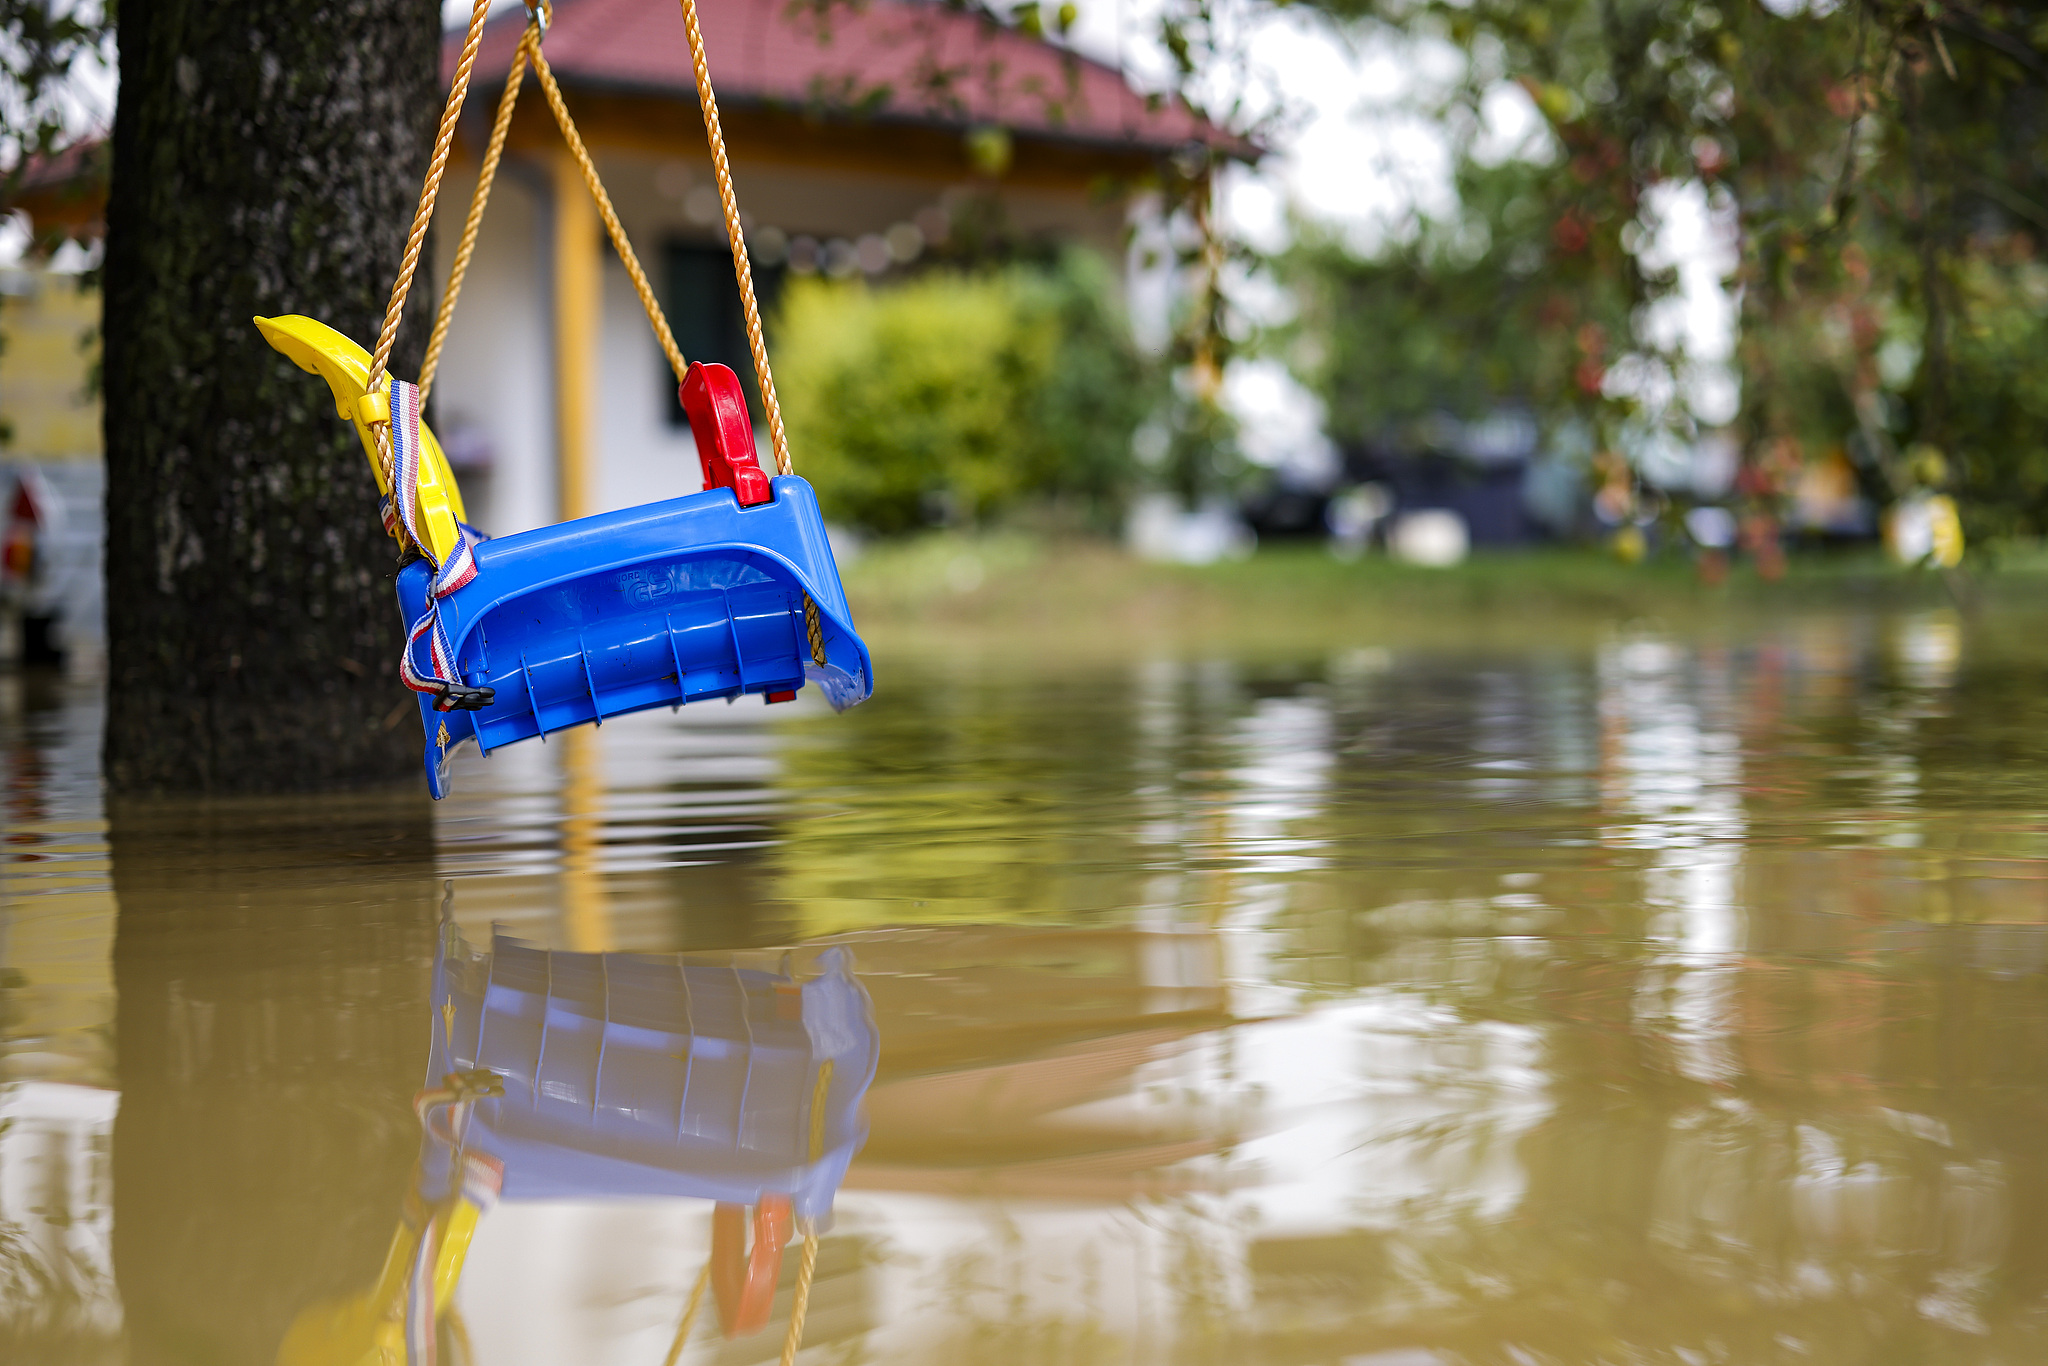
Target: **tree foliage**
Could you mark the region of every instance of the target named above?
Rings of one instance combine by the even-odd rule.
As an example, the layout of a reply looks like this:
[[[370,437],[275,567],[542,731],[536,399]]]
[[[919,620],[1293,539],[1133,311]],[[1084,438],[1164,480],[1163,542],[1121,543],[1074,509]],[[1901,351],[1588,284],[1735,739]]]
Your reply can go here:
[[[1165,0],[1150,15],[1163,69],[1146,99],[1155,109],[1178,103],[1208,126],[1120,186],[1104,181],[1097,189],[1147,192],[1157,220],[1169,228],[1147,248],[1148,266],[1171,262],[1179,284],[1165,353],[1177,380],[1155,415],[1163,425],[1168,447],[1151,475],[1190,505],[1230,493],[1245,471],[1234,423],[1220,403],[1222,374],[1247,329],[1235,315],[1226,276],[1253,263],[1255,253],[1229,235],[1215,211],[1216,173],[1254,158],[1282,112],[1280,103],[1253,100],[1242,77],[1244,28],[1221,0]],[[970,92],[1016,108],[1037,108],[1054,127],[1066,123],[1082,102],[1079,50],[1069,44],[1081,8],[1065,0],[938,0],[925,11],[968,15],[993,32],[1006,28],[1057,45],[1065,78],[1057,83],[986,59],[981,46],[951,43],[936,24],[914,23],[909,27],[910,58],[907,70],[811,92],[815,113],[866,117],[887,106],[958,118],[971,110]],[[829,42],[835,24],[863,20],[864,0],[795,0],[790,12],[801,17],[819,42]],[[965,136],[970,161],[991,183],[1003,175],[1010,156],[1010,136],[1001,128],[977,127]],[[955,228],[956,242],[981,240],[1002,249],[1001,234]],[[1118,501],[1118,496],[1086,495],[1098,514]]]
[[[1403,345],[1450,354],[1471,347],[1480,320],[1497,319],[1504,334],[1486,341],[1485,383],[1576,397],[1543,379],[1593,359],[1587,322],[1626,313],[1632,324],[1604,348],[1681,381],[1687,359],[1650,325],[1658,305],[1678,294],[1678,278],[1653,252],[1658,191],[1697,185],[1736,234],[1741,407],[1734,426],[1745,456],[1744,488],[1760,511],[1776,509],[1802,463],[1840,450],[1880,498],[1932,483],[1953,486],[1978,530],[2048,530],[2048,396],[2036,362],[2043,340],[2041,241],[2048,228],[2048,20],[2009,0],[1850,0],[1846,3],[1618,0],[1321,0],[1332,16],[1411,42],[1450,43],[1463,58],[1463,76],[1441,106],[1449,128],[1480,129],[1483,100],[1507,83],[1520,85],[1543,120],[1541,169],[1486,171],[1462,141],[1464,209],[1498,239],[1544,252],[1540,288],[1572,303],[1526,311],[1527,287],[1494,274],[1496,250],[1465,262],[1433,249],[1429,234],[1335,280],[1378,279],[1382,323],[1437,328],[1439,339]],[[1394,280],[1462,300],[1455,309],[1403,319]],[[1644,387],[1606,385],[1603,434],[1642,412]],[[1340,343],[1329,362],[1360,384],[1384,348],[1346,351]],[[1665,420],[1689,423],[1683,383]],[[1492,289],[1498,309],[1468,311]],[[1519,178],[1518,194],[1498,194],[1500,180]]]
[[[1402,436],[1442,415],[1474,421],[1502,402],[1528,407],[1556,420],[1598,408],[1610,350],[1628,339],[1631,300],[1610,242],[1606,253],[1572,236],[1560,247],[1546,168],[1516,160],[1497,166],[1465,165],[1459,177],[1460,213],[1445,220],[1424,219],[1416,236],[1362,259],[1333,234],[1310,226],[1279,267],[1303,306],[1294,331],[1299,366],[1328,402],[1330,435],[1346,445]]]
[[[49,156],[82,131],[76,125],[78,90],[75,79],[85,67],[109,65],[115,6],[84,0],[0,0],[0,169],[0,206],[7,203],[35,157]]]

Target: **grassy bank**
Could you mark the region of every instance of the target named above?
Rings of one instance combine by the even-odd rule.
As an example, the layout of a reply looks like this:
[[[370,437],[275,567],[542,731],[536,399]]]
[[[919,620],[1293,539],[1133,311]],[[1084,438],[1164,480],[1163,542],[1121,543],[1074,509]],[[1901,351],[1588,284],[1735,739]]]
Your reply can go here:
[[[1230,642],[1234,647],[1288,649],[1363,641],[1480,649],[1593,638],[1630,625],[1682,633],[1753,630],[1759,619],[1817,613],[1952,610],[1992,625],[2031,621],[2048,602],[2048,555],[2013,555],[1954,576],[1896,569],[1874,553],[1796,557],[1784,579],[1767,583],[1740,565],[1721,584],[1704,583],[1691,563],[1672,558],[1631,566],[1591,549],[1546,548],[1478,555],[1454,570],[1421,569],[1375,555],[1345,563],[1315,545],[1269,547],[1244,560],[1199,567],[1148,564],[1107,542],[947,534],[878,543],[844,565],[847,588],[863,630],[893,647],[1085,654]]]

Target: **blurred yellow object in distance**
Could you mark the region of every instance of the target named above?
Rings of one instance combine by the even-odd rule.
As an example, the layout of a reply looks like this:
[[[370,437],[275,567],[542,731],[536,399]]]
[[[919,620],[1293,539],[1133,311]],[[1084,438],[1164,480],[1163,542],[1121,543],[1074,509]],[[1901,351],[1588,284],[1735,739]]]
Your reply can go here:
[[[267,341],[303,370],[321,376],[332,390],[338,415],[354,424],[382,494],[392,492],[379,460],[370,418],[383,412],[382,395],[372,396],[369,412],[364,411],[371,358],[367,351],[331,327],[300,314],[271,318],[258,317],[253,320]],[[416,499],[419,521],[437,561],[444,561],[457,545],[457,521],[468,519],[459,489],[436,437],[423,422],[421,426],[421,473]]]
[[[1952,568],[1960,563],[1964,552],[1964,538],[1958,509],[1953,499],[1947,495],[1934,495],[1931,500],[1932,542],[1931,562],[1941,568]]]
[[[1894,561],[1905,566],[1929,565],[1940,568],[1955,568],[1964,556],[1965,542],[1957,505],[1951,496],[1922,492],[1901,499],[1886,514],[1883,526],[1885,547]]]

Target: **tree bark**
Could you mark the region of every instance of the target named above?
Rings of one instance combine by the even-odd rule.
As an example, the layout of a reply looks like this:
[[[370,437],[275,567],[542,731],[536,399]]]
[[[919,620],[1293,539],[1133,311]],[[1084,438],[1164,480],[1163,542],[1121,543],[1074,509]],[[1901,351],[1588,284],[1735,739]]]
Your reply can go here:
[[[122,5],[104,295],[109,705],[104,768],[114,792],[269,791],[328,788],[399,779],[419,763],[420,744],[396,667],[401,637],[391,590],[394,550],[379,524],[375,484],[351,427],[337,418],[327,386],[267,347],[251,317],[303,312],[373,346],[429,156],[439,105],[440,6],[427,0],[130,0]],[[398,375],[414,374],[425,343],[429,290],[417,290],[392,365]]]

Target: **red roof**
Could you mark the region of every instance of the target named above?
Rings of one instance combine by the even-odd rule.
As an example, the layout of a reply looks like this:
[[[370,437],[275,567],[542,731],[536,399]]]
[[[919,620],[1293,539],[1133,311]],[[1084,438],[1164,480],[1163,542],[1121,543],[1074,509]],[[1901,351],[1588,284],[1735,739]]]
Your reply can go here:
[[[108,144],[104,138],[87,138],[47,156],[36,155],[20,168],[20,178],[1,205],[7,210],[27,211],[36,232],[42,236],[67,235],[88,241],[103,234],[109,167]]]
[[[83,182],[102,183],[108,173],[107,143],[105,137],[86,137],[48,154],[33,154],[21,168],[21,177],[17,188],[23,192],[71,186]]]
[[[934,0],[851,0],[809,4],[790,0],[697,0],[712,78],[721,106],[772,105],[836,112],[883,121],[957,126],[1000,125],[1027,136],[1164,151],[1194,140],[1245,154],[1248,146],[1175,102],[1154,108],[1115,69]],[[557,0],[544,51],[563,86],[695,98],[686,34],[678,0]],[[487,86],[501,81],[526,16],[517,10],[488,23],[474,79]],[[457,30],[444,50],[444,75],[452,72],[463,38]]]

